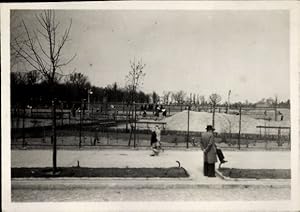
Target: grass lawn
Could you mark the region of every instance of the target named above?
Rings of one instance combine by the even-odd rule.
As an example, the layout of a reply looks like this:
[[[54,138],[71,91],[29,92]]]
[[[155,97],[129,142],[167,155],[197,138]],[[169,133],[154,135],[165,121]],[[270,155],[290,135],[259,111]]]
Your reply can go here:
[[[219,168],[221,169],[217,169],[222,173],[223,176],[233,178],[245,178],[264,179],[291,179],[291,170],[289,169],[244,169],[226,168]]]
[[[149,178],[153,177],[170,178],[176,178],[189,177],[189,175],[185,169],[181,167],[180,168],[176,167],[164,168],[98,168],[76,167],[63,167],[57,168],[57,172],[53,174],[52,168],[47,167],[47,168],[11,168],[12,174],[12,178],[18,178],[51,177],[130,177],[134,178],[143,177]]]

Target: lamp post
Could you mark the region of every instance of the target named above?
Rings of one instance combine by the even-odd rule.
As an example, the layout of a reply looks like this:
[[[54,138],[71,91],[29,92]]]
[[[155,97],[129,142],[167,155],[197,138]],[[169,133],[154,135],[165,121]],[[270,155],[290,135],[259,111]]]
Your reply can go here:
[[[88,89],[88,105],[87,110],[88,108],[88,112],[89,114],[90,106],[90,95],[94,94],[93,93],[92,89]]]

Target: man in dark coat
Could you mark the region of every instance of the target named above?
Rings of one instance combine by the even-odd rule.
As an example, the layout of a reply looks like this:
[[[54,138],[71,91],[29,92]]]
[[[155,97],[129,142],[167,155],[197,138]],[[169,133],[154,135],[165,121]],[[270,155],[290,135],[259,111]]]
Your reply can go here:
[[[207,125],[206,129],[207,131],[208,132],[204,132],[201,137],[201,144],[203,152],[204,158],[203,157],[204,163],[203,169],[204,173],[204,176],[213,177],[215,177],[215,164],[217,161],[216,147],[215,144],[214,137],[213,133],[214,129],[212,125]]]

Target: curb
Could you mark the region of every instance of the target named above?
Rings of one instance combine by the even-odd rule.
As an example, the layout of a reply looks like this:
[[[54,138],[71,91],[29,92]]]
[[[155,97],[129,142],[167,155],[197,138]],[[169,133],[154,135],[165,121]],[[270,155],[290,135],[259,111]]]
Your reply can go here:
[[[217,168],[215,171],[218,176],[222,179],[226,181],[243,182],[257,182],[258,180],[253,178],[232,178],[224,176]],[[259,181],[268,183],[269,182],[274,182],[274,179],[258,179],[260,180]],[[278,181],[282,181],[286,182],[291,180],[289,179],[290,180],[279,179],[281,180],[275,179]]]

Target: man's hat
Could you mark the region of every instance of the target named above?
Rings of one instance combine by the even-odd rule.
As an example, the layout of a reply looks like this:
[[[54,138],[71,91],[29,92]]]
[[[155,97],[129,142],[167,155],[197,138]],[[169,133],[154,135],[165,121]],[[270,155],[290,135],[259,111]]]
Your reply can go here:
[[[214,131],[216,129],[211,125],[207,125],[206,130],[210,130]]]

